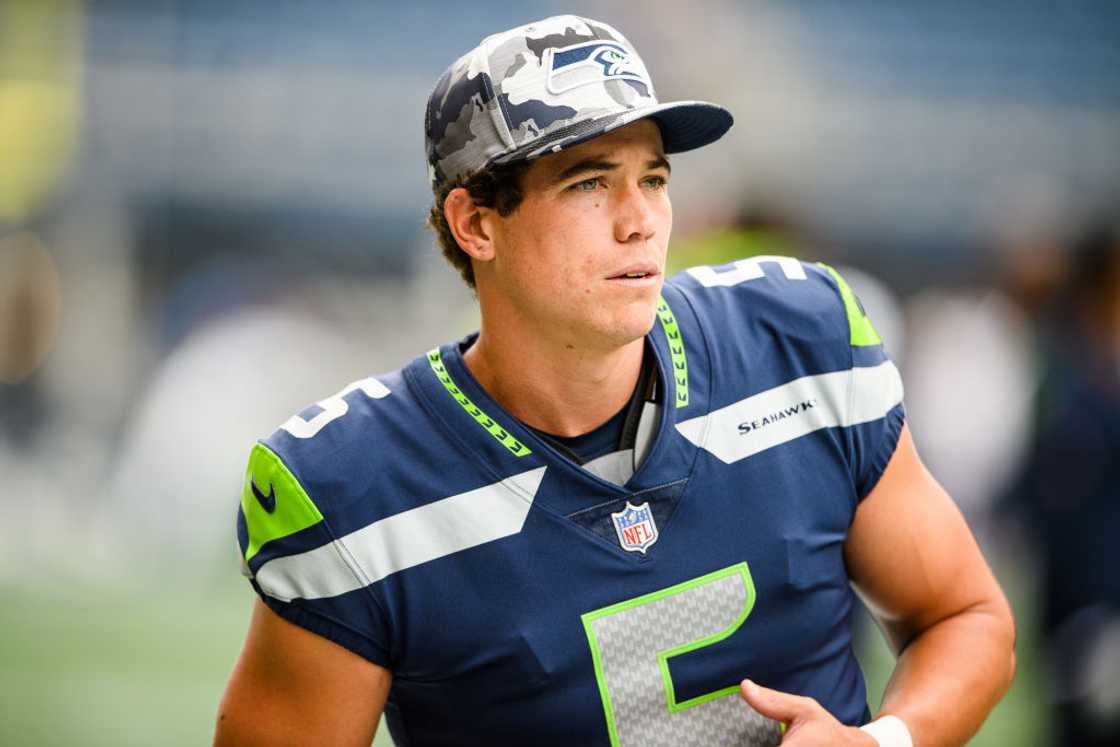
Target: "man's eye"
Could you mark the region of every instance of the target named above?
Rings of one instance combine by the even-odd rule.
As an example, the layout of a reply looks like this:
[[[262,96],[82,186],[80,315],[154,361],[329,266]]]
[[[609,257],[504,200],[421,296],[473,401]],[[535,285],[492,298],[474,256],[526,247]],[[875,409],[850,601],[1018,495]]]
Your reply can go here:
[[[594,191],[599,185],[599,180],[596,176],[596,178],[587,179],[574,184],[571,188],[576,191]]]
[[[650,176],[644,180],[647,187],[654,189],[660,189],[667,186],[668,180],[662,176]]]

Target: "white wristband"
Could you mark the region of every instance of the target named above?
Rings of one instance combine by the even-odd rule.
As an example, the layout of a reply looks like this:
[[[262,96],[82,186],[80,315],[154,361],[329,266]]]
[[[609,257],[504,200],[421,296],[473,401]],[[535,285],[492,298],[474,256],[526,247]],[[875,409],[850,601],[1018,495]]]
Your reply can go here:
[[[865,731],[876,740],[880,747],[914,747],[909,730],[901,719],[892,715],[887,715],[873,721],[861,727],[861,730]]]

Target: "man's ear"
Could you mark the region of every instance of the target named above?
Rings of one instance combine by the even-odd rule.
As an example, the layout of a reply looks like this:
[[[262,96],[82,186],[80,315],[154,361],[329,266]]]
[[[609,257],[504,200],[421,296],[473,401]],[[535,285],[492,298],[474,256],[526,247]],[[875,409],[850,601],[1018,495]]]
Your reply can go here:
[[[445,216],[451,232],[460,247],[474,260],[485,262],[494,258],[494,248],[491,238],[485,228],[481,212],[488,209],[477,206],[466,188],[460,187],[452,190],[446,197],[443,207]]]

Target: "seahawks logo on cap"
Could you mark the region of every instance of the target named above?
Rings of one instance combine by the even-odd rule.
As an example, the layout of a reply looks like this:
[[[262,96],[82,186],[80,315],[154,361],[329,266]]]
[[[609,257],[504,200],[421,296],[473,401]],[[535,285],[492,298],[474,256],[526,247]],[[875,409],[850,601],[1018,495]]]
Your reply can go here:
[[[547,90],[553,94],[561,94],[583,85],[610,80],[634,80],[648,85],[645,71],[640,60],[629,49],[618,43],[596,40],[559,48],[550,48],[546,63],[548,68],[547,79]]]

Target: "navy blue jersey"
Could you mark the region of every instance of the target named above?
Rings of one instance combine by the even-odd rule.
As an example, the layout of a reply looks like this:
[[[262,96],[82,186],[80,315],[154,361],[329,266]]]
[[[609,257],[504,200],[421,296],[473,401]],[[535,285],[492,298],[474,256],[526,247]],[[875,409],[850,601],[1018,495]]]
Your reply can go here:
[[[667,281],[648,342],[656,360],[662,402],[637,469],[588,469],[567,459],[488,396],[464,366],[459,344],[444,345],[395,372],[362,381],[302,412],[253,449],[237,527],[247,574],[266,603],[284,618],[337,642],[394,673],[385,716],[397,745],[524,744],[765,745],[781,740],[778,725],[754,712],[736,694],[744,676],[775,689],[813,697],[845,724],[867,721],[865,684],[852,650],[851,618],[854,601],[841,552],[855,509],[875,484],[895,449],[903,421],[901,381],[858,302],[835,271],[785,258],[753,258],[717,268],[695,267]]]

